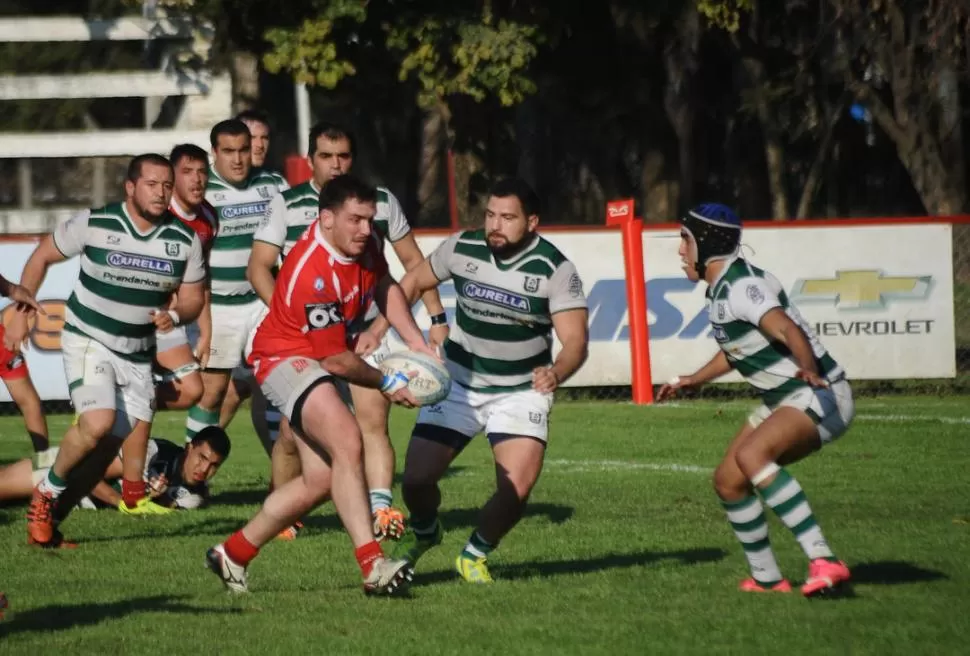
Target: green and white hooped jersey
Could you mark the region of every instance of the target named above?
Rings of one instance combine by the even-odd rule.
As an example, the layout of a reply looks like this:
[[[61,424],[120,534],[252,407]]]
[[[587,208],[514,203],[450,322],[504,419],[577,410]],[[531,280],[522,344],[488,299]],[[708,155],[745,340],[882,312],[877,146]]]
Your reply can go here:
[[[719,277],[708,289],[706,294],[709,316],[716,340],[729,362],[752,386],[761,391],[764,404],[772,408],[794,391],[807,386],[805,382],[794,377],[799,367],[791,352],[782,344],[769,340],[759,328],[760,321],[769,310],[779,307],[804,331],[812,348],[821,377],[833,381],[844,374],[843,369],[827,352],[811,328],[788,298],[780,282],[773,275],[739,258],[730,261]]]
[[[132,360],[149,361],[155,350],[155,330],[150,311],[164,308],[180,284],[202,282],[206,277],[201,242],[193,230],[168,213],[146,233],[139,232],[130,218],[124,203],[115,203],[102,208],[85,211],[58,225],[52,236],[55,245],[64,257],[81,256],[79,278],[67,303],[65,330],[92,338],[112,351]]]
[[[455,382],[467,388],[484,393],[501,393],[531,388],[533,368],[552,363],[552,315],[558,312],[588,307],[583,286],[575,267],[553,244],[536,234],[529,246],[509,260],[497,260],[489,249],[483,230],[458,233],[441,244],[429,257],[432,270],[441,281],[453,279],[457,297],[456,317],[444,347],[449,372]]]
[[[255,169],[241,186],[236,186],[222,179],[214,168],[210,166],[205,198],[217,210],[218,222],[218,231],[213,241],[209,258],[211,277],[212,304],[231,305],[251,302],[259,298],[245,276],[254,235],[262,222],[270,201],[280,191],[278,175]]]
[[[319,190],[311,180],[292,188],[284,191],[270,201],[265,217],[255,234],[254,240],[272,244],[279,247],[284,258],[318,215]],[[386,188],[378,187],[378,199],[375,218],[373,222],[376,236],[380,239],[382,249],[386,241],[397,241],[407,235],[410,229],[398,199]]]

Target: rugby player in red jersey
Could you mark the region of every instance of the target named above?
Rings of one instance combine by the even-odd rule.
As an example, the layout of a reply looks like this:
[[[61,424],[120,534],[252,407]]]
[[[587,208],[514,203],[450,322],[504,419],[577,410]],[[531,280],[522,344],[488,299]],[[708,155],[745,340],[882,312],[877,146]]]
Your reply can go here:
[[[332,497],[338,514],[355,547],[355,555],[362,572],[365,594],[390,594],[411,577],[411,569],[406,561],[386,558],[374,536],[362,458],[361,429],[336,386],[337,380],[380,390],[393,402],[408,406],[417,406],[404,373],[384,374],[358,357],[348,339],[374,302],[411,350],[436,356],[417,327],[404,294],[388,273],[387,264],[372,233],[377,197],[376,189],[347,174],[333,178],[319,194],[319,219],[311,225],[286,257],[276,282],[268,315],[256,331],[248,361],[267,399],[284,414],[283,431],[293,431],[300,452],[302,475],[273,490],[258,513],[247,525],[207,553],[207,563],[231,592],[247,592],[246,569],[263,545],[323,501]]]

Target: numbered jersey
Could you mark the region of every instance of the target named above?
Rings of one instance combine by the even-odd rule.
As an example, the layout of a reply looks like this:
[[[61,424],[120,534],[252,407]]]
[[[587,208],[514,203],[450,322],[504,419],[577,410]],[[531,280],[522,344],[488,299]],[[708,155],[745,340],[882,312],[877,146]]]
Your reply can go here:
[[[453,279],[457,297],[456,318],[444,347],[448,368],[453,380],[462,386],[485,393],[499,393],[531,388],[533,368],[552,364],[552,314],[568,310],[586,308],[587,304],[581,280],[574,265],[550,242],[536,234],[528,246],[509,260],[497,260],[489,249],[483,229],[456,234],[441,244],[428,258],[434,273],[441,281]]]
[[[369,241],[367,250],[358,258],[352,259],[341,255],[323,237],[320,226],[316,224],[305,232],[286,258],[277,279],[268,315],[257,328],[248,362],[253,366],[257,381],[262,383],[273,368],[284,358],[301,356],[320,360],[348,349],[348,336],[355,332],[355,324],[361,320],[372,301],[377,284],[387,273],[387,265],[375,239]]]
[[[145,233],[140,232],[131,219],[124,204],[118,203],[98,209],[83,212],[58,225],[53,234],[54,244],[65,257],[80,255],[80,274],[67,304],[64,329],[96,340],[115,353],[135,361],[150,361],[155,348],[155,329],[150,310],[166,307],[171,295],[183,283],[196,283],[206,279],[201,243],[197,234],[168,212]]]
[[[280,179],[267,172],[254,170],[242,185],[233,185],[218,175],[214,168],[210,168],[205,198],[216,210],[219,229],[214,239],[210,255],[212,303],[218,305],[233,305],[251,302],[259,298],[246,278],[246,270],[255,232],[262,223],[271,199],[280,192]]]
[[[794,391],[807,386],[805,382],[795,377],[799,367],[791,352],[782,344],[769,339],[759,328],[761,320],[769,310],[781,308],[806,335],[812,348],[820,374],[832,382],[844,374],[842,368],[827,352],[811,328],[788,298],[781,284],[776,277],[741,258],[736,258],[728,263],[718,279],[709,286],[706,296],[709,316],[717,343],[725,354],[729,363],[753,386],[761,391],[764,404],[771,408]]]

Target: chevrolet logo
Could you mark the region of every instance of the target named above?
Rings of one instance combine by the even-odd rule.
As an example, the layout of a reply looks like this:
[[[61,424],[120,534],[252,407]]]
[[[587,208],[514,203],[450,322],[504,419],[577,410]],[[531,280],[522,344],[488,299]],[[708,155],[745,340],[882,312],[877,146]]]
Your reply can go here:
[[[790,296],[793,302],[834,302],[839,309],[878,309],[886,307],[890,299],[918,299],[927,297],[932,286],[932,276],[885,276],[881,270],[837,270],[835,278],[798,280],[795,285]]]

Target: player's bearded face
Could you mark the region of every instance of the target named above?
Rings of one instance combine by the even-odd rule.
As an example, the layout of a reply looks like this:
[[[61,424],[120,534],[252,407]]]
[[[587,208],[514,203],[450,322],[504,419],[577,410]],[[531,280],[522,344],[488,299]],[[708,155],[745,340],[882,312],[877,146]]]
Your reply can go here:
[[[493,197],[489,200],[485,215],[485,228],[487,244],[492,253],[499,258],[508,258],[523,249],[532,239],[539,219],[535,216],[526,217],[524,213],[520,202],[516,196],[504,197],[506,198]]]
[[[182,203],[190,205],[186,209],[199,205],[203,200],[208,177],[205,162],[184,157],[175,164],[174,192],[177,199]]]
[[[376,211],[376,206],[372,203],[362,202],[352,198],[346,201],[335,213],[323,212],[324,229],[332,235],[332,245],[345,255],[349,257],[356,257],[362,254],[368,245],[372,231],[372,221]]]
[[[678,253],[681,259],[682,267],[688,279],[695,282],[699,281],[700,278],[696,268],[696,258],[693,238],[685,231],[681,231],[679,248]]]
[[[217,146],[213,149],[214,159],[214,166],[219,175],[229,182],[235,184],[242,183],[249,175],[252,166],[250,134],[234,135],[223,134],[218,136]]]
[[[316,149],[310,161],[314,181],[319,188],[334,178],[349,172],[352,166],[353,160],[350,142],[347,138],[331,139],[322,134],[317,140]]]
[[[257,121],[244,121],[249,129],[251,137],[251,158],[252,166],[256,167],[260,167],[264,166],[270,142],[270,134],[269,127],[261,122]]]
[[[141,176],[134,182],[126,182],[126,191],[137,212],[143,217],[150,220],[158,219],[167,211],[173,191],[173,179],[171,170],[168,166],[155,165],[147,163],[142,165]]]

